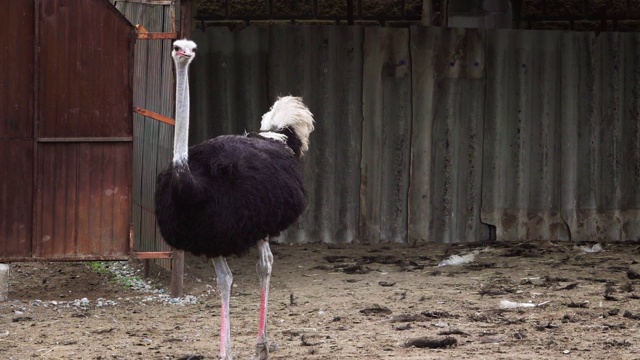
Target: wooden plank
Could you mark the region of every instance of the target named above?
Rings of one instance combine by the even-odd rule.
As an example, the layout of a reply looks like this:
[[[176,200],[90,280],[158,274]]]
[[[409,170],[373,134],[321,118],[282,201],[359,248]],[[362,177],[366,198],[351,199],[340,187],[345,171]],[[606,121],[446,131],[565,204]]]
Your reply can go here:
[[[77,244],[78,240],[77,235],[77,200],[78,165],[78,146],[67,146],[67,152],[66,156],[67,160],[67,171],[65,175],[65,179],[66,183],[64,187],[65,189],[65,230],[64,237],[66,244],[65,255],[72,256],[77,254]]]
[[[173,252],[133,252],[133,258],[142,260],[143,259],[168,259],[172,257]]]
[[[12,257],[8,259],[12,262],[45,262],[54,261],[59,262],[70,261],[68,262],[77,261],[125,261],[130,259],[130,255],[104,256],[89,254],[90,255],[76,254],[78,255],[66,256],[59,256],[55,257],[47,256],[43,257],[39,256],[17,257]]]
[[[48,96],[48,94],[54,94],[58,91],[54,86],[59,83],[65,83],[67,82],[56,78],[56,74],[61,74],[58,63],[60,62],[56,55],[57,45],[58,22],[54,21],[45,22],[41,19],[45,18],[44,11],[46,1],[41,1],[37,10],[40,19],[37,25],[38,32],[36,35],[39,46],[38,53],[38,63],[39,67],[36,71],[38,78],[37,90],[38,94],[38,108],[39,112],[36,116],[37,128],[39,134],[47,134],[50,136],[57,136],[56,129],[57,110],[58,102],[56,96]]]
[[[145,33],[138,33],[137,39],[140,40],[149,40],[170,39],[178,39],[178,34],[174,32],[167,33],[161,32],[147,32]]]
[[[193,18],[192,11],[193,4],[192,0],[180,0],[180,34],[182,38],[192,38],[192,33],[191,28],[192,30],[191,22]]]
[[[103,206],[102,187],[102,167],[104,153],[102,148],[95,146],[89,146],[88,144],[82,146],[89,148],[89,161],[91,165],[89,168],[89,190],[88,198],[90,199],[89,204],[89,227],[88,231],[89,237],[85,239],[89,244],[90,253],[96,254],[100,254],[103,250],[101,238],[102,226],[108,225],[100,223],[102,219],[101,214]]]
[[[150,118],[170,125],[175,126],[175,120],[165,116],[153,111],[137,107],[134,107],[134,112]]]
[[[76,246],[78,250],[78,254],[89,254],[93,253],[92,248],[88,240],[91,236],[90,232],[91,226],[90,212],[92,199],[91,198],[91,169],[92,165],[91,150],[90,146],[81,146],[78,150],[78,174],[77,197],[78,214],[76,222],[78,241]]]
[[[119,144],[110,144],[109,148],[114,157],[115,164],[114,168],[113,183],[110,187],[112,191],[110,196],[113,196],[113,218],[112,222],[113,234],[114,239],[127,239],[130,241],[114,241],[115,246],[113,250],[112,254],[128,254],[131,250],[130,242],[132,234],[131,225],[132,218],[131,196],[132,158],[132,148],[127,144],[121,143]]]
[[[34,159],[32,139],[12,139],[0,141],[0,151],[3,155],[3,165],[0,169],[0,259],[10,259],[16,257],[31,256],[32,248],[31,244],[32,232],[34,227],[32,221],[34,213],[31,207],[33,200],[33,168]]]
[[[114,6],[115,5],[119,3],[135,3],[145,5],[171,5],[176,1],[174,0],[118,0],[114,2]]]
[[[56,167],[53,154],[54,150],[50,148],[40,149],[38,156],[39,156],[38,183],[39,181],[38,192],[39,205],[37,211],[39,214],[38,231],[34,240],[37,243],[35,256],[46,257],[53,255],[54,251],[54,236],[53,232],[54,228],[54,219],[52,215],[55,210],[55,203],[53,198],[55,188],[57,184],[51,179]]]
[[[33,2],[17,1],[3,1],[3,20],[0,24],[0,34],[12,34],[11,36],[5,35],[0,37],[0,49],[8,49],[0,52],[0,64],[11,64],[11,69],[0,72],[0,120],[0,139],[32,137],[33,133],[34,83],[34,52],[36,47],[34,43],[34,7]]]
[[[95,171],[100,171],[101,175],[100,192],[98,193],[101,198],[100,221],[100,235],[99,239],[102,250],[100,254],[112,254],[120,246],[115,241],[113,225],[114,221],[114,197],[119,190],[115,185],[114,172],[117,165],[114,159],[113,148],[105,146],[100,146],[102,154],[102,161],[101,168],[96,168]]]
[[[67,208],[66,197],[67,187],[73,187],[74,184],[67,183],[66,175],[66,171],[69,166],[67,155],[68,146],[57,146],[57,144],[51,144],[53,151],[42,150],[41,154],[46,151],[52,167],[50,174],[41,174],[44,181],[54,185],[50,190],[52,193],[47,197],[52,200],[50,215],[44,215],[43,218],[51,218],[52,227],[51,232],[52,251],[51,256],[54,257],[58,255],[66,255],[66,245],[67,241],[65,234],[67,226],[72,227],[75,225],[73,221],[68,222],[66,218],[66,206]]]
[[[36,139],[37,142],[42,143],[65,143],[74,142],[79,143],[102,142],[132,142],[134,137],[57,137],[55,138],[40,138]]]

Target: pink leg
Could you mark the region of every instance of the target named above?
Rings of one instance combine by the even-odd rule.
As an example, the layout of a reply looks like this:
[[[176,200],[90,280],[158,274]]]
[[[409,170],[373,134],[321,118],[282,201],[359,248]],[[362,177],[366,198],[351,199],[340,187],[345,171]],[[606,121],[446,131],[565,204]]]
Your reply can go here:
[[[212,259],[213,264],[216,272],[218,288],[221,294],[221,316],[220,339],[220,351],[219,359],[226,360],[231,360],[231,343],[230,324],[229,320],[230,314],[229,306],[230,302],[230,292],[233,279],[232,274],[224,257],[218,257]]]
[[[273,256],[270,250],[268,239],[258,242],[259,258],[257,266],[257,271],[260,278],[261,291],[260,302],[260,314],[258,332],[256,347],[256,352],[254,356],[254,360],[262,360],[269,359],[269,347],[266,326],[267,328],[268,299],[269,287],[273,261]]]

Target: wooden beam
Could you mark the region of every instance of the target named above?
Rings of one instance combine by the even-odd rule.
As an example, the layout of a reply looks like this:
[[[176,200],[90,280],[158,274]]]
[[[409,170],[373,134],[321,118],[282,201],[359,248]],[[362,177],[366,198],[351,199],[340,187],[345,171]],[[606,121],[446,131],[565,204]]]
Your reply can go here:
[[[140,260],[147,259],[164,259],[171,258],[172,256],[172,252],[133,252],[133,257]]]
[[[145,33],[138,33],[137,39],[142,40],[168,39],[177,39],[179,35],[175,32],[147,32]]]
[[[147,40],[162,39],[177,39],[178,35],[175,30],[172,23],[172,28],[173,32],[150,32],[141,24],[136,24],[135,27],[138,33],[137,35],[137,39]]]
[[[421,21],[421,25],[426,26],[431,26],[434,20],[434,15],[433,0],[423,0]]]
[[[449,9],[449,0],[441,0],[440,3],[440,14],[439,21],[437,25],[443,27],[448,27]]]
[[[446,27],[448,26],[449,6],[449,0],[440,0],[438,9],[434,5],[434,0],[423,0],[422,13],[421,24],[425,26],[437,26]]]
[[[121,2],[128,3],[141,3],[149,5],[171,5],[176,1],[174,0],[118,0],[114,3]]]
[[[175,126],[175,120],[150,110],[145,109],[137,107],[134,107],[133,111],[139,114],[153,119],[170,125]]]
[[[62,143],[95,142],[132,142],[134,138],[130,137],[71,137],[69,138],[61,137],[59,138],[38,138],[35,140],[39,143]]]
[[[190,39],[192,35],[192,4],[192,0],[180,0],[180,37]]]

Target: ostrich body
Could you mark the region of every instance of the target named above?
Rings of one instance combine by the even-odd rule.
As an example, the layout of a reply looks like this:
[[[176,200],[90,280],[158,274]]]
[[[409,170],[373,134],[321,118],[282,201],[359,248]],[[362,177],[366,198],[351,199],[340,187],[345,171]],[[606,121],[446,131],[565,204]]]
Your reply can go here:
[[[229,304],[232,275],[225,258],[232,255],[242,255],[256,245],[259,251],[258,271],[261,287],[260,314],[255,359],[269,358],[266,327],[268,292],[273,258],[268,242],[269,236],[276,236],[297,220],[305,207],[305,192],[298,160],[308,148],[308,137],[313,128],[313,116],[299,98],[290,96],[279,98],[262,118],[260,132],[242,135],[223,135],[188,148],[189,103],[188,66],[195,56],[196,43],[186,40],[179,40],[174,43],[172,54],[176,69],[176,123],[174,139],[174,155],[172,163],[158,175],[155,197],[155,211],[160,231],[165,241],[174,248],[205,256],[212,259],[222,300],[220,343],[220,359],[231,359],[231,340],[229,316]]]

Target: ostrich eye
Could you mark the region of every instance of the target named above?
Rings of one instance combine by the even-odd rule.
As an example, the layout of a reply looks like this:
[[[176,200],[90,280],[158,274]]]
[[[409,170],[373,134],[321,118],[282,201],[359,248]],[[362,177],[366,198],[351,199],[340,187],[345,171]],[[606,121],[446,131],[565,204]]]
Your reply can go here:
[[[192,51],[193,52],[195,53],[197,49],[198,48],[193,48]]]
[[[173,46],[173,50],[175,51],[179,51],[180,49],[180,47],[178,46]]]

